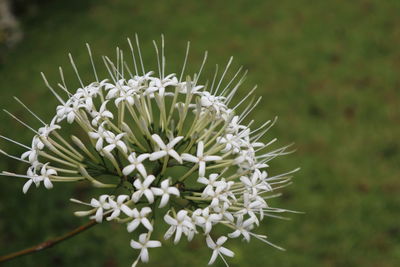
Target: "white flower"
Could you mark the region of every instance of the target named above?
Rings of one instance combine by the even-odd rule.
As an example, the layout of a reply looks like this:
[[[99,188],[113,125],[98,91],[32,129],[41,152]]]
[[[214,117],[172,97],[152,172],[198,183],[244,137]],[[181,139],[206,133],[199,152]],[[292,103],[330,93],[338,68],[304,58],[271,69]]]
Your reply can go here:
[[[99,198],[99,200],[92,198],[91,202],[90,203],[91,206],[97,209],[95,215],[90,218],[97,220],[96,221],[96,222],[101,223],[103,219],[104,210],[107,210],[111,208],[111,205],[108,203],[109,197],[108,195],[101,195]]]
[[[196,85],[192,82],[188,86],[188,82],[184,81],[186,82],[182,82],[177,85],[178,87],[179,93],[186,94],[190,93],[195,94],[199,94],[200,93],[199,91],[205,87],[202,85]],[[190,92],[189,91],[189,87],[191,88]]]
[[[118,106],[121,102],[125,101],[126,102],[130,105],[133,105],[134,103],[134,98],[135,94],[134,90],[129,89],[127,90],[121,90],[119,91],[119,95],[115,100],[115,105]]]
[[[132,239],[130,244],[132,248],[141,250],[139,256],[142,262],[148,262],[149,259],[148,248],[152,248],[161,247],[161,241],[149,240],[148,234],[144,233],[139,236],[139,240],[138,242],[133,240]]]
[[[153,96],[154,92],[158,92],[158,94],[162,97],[164,96],[165,92],[165,88],[168,86],[176,86],[178,85],[178,81],[176,77],[174,77],[174,74],[171,74],[167,76],[162,80],[158,78],[152,78],[148,88],[145,92],[151,96]]]
[[[108,132],[105,128],[105,122],[98,127],[98,128],[97,132],[88,132],[88,134],[90,137],[90,138],[98,140],[96,142],[96,143],[95,147],[97,151],[101,151],[103,149],[104,139],[106,139],[108,136]]]
[[[172,226],[168,229],[164,236],[164,239],[168,239],[175,233],[174,243],[176,244],[180,241],[182,234],[183,233],[187,233],[186,229],[189,229],[194,230],[195,228],[192,222],[191,221],[190,217],[188,217],[187,212],[186,210],[181,210],[177,213],[176,218],[173,218],[167,213],[164,217],[165,222]]]
[[[43,127],[39,128],[38,132],[39,136],[47,139],[47,138],[50,134],[52,132],[58,129],[62,129],[61,128],[59,125],[55,124],[49,124],[51,125],[46,125]]]
[[[168,179],[165,180],[161,182],[161,188],[153,187],[150,189],[152,190],[154,195],[158,196],[162,196],[161,199],[159,207],[160,208],[164,207],[168,203],[170,196],[170,194],[174,195],[178,197],[180,196],[179,190],[175,187],[174,186],[170,187],[169,184],[170,180]]]
[[[198,209],[193,212],[193,216],[195,220],[196,224],[200,225],[203,227],[204,231],[205,234],[209,234],[212,229],[213,224],[217,223],[218,222],[222,219],[222,215],[214,213],[215,214],[210,214],[210,211],[208,207],[204,208],[206,209]]]
[[[214,189],[214,187],[225,187],[225,182],[223,181],[218,181],[218,179],[219,175],[216,173],[212,173],[214,174],[210,174],[208,179],[204,177],[199,177],[197,181],[200,183],[205,184],[206,186],[203,191],[203,195],[211,195]]]
[[[85,103],[85,107],[88,111],[92,110],[93,105],[93,101],[92,96],[94,95],[88,87],[84,87],[86,88],[78,88],[76,93],[75,96],[78,99]]]
[[[38,150],[40,150],[33,145],[31,149],[31,150],[25,152],[21,155],[21,159],[24,160],[27,158],[31,164],[37,161],[38,154]]]
[[[127,153],[128,149],[126,144],[121,139],[127,134],[125,133],[121,133],[117,135],[110,131],[107,131],[105,141],[110,144],[106,146],[103,149],[109,153],[115,149],[115,148],[119,148],[125,153]]]
[[[166,145],[162,140],[160,136],[156,134],[153,134],[152,137],[154,141],[157,145],[159,149],[159,151],[155,152],[150,155],[150,160],[154,161],[167,155],[171,156],[175,159],[180,163],[182,163],[182,159],[177,152],[173,149],[176,144],[183,139],[183,136],[180,136],[173,139]]]
[[[140,212],[135,208],[130,212],[128,216],[134,218],[131,222],[128,223],[127,228],[128,232],[132,232],[141,224],[147,228],[150,232],[153,231],[153,227],[148,218],[146,217],[153,211],[148,207],[143,207]]]
[[[265,209],[266,207],[266,206],[265,202],[261,201],[259,200],[261,199],[256,199],[252,198],[250,194],[246,192],[244,193],[243,194],[243,208],[237,212],[237,214],[242,215],[248,214],[251,217],[255,219],[255,223],[258,225],[259,224],[259,220],[258,220],[256,215],[255,212],[258,211],[262,212],[264,207]]]
[[[113,211],[109,217],[107,217],[107,220],[110,221],[120,216],[121,211],[127,215],[129,216],[130,212],[131,214],[131,209],[124,203],[130,198],[126,195],[120,195],[117,197],[117,201],[115,201],[111,198],[109,198],[109,203],[110,207]]]
[[[224,144],[226,145],[224,149],[220,152],[224,153],[230,151],[231,151],[234,153],[238,153],[240,150],[240,145],[241,147],[240,140],[237,136],[236,136],[232,134],[227,134],[226,136],[222,137],[218,137],[217,140],[218,143]]]
[[[250,178],[246,176],[242,176],[240,179],[240,180],[249,190],[253,195],[257,195],[257,191],[259,190],[270,191],[272,190],[271,186],[268,185],[262,178],[262,173],[258,170],[256,170],[252,175],[251,180]]]
[[[192,155],[186,153],[182,154],[182,158],[183,160],[195,163],[199,165],[199,176],[202,177],[205,175],[206,166],[206,162],[215,161],[221,160],[223,158],[219,156],[212,156],[204,155],[204,144],[201,140],[198,144],[197,148],[196,157]]]
[[[215,96],[204,90],[201,94],[201,105],[206,108],[214,112],[218,117],[223,114],[228,112],[228,109],[225,104],[225,97],[219,96]]]
[[[42,181],[42,177],[36,174],[33,170],[33,168],[29,168],[27,171],[27,176],[30,177],[28,181],[24,184],[23,189],[23,193],[26,194],[33,182],[37,187],[39,186],[41,181]]]
[[[72,124],[75,120],[77,112],[81,106],[78,101],[74,97],[70,99],[67,102],[62,105],[59,105],[57,108],[57,121],[60,122],[66,118],[68,123]]]
[[[241,235],[243,235],[244,239],[248,242],[250,241],[250,229],[256,221],[255,221],[254,217],[251,217],[245,220],[243,219],[243,215],[238,215],[237,218],[236,225],[234,226],[236,229],[235,231],[227,235],[231,238],[236,238],[240,236]]]
[[[108,110],[107,110],[106,106],[108,102],[109,101],[104,101],[99,110],[100,111],[92,111],[91,114],[93,118],[92,121],[92,125],[97,127],[99,122],[99,121],[103,120],[106,118],[113,119],[114,117],[114,115]]]
[[[208,247],[212,249],[213,251],[211,258],[208,264],[209,265],[213,264],[215,261],[218,255],[221,256],[221,257],[227,266],[228,266],[223,256],[224,255],[230,257],[234,257],[234,252],[222,246],[227,240],[227,237],[223,236],[219,237],[215,243],[209,235],[207,235],[206,240]]]
[[[37,168],[33,167],[28,168],[26,177],[29,179],[24,185],[23,188],[23,193],[26,194],[33,182],[37,188],[43,180],[44,185],[46,189],[50,189],[54,187],[51,181],[51,177],[49,176],[57,175],[57,171],[51,168],[48,168],[48,163],[47,163],[42,166],[40,171],[40,175],[39,175],[35,173],[36,169]]]
[[[235,197],[233,193],[230,189],[234,182],[232,181],[227,182],[223,179],[220,180],[215,188],[216,189],[210,189],[207,191],[203,191],[202,196],[204,198],[211,197],[212,199],[210,206],[213,207],[219,206],[221,202],[231,204],[230,199],[228,198],[235,199]]]
[[[129,86],[125,85],[125,81],[124,79],[120,79],[115,85],[110,83],[105,86],[105,89],[108,90],[108,95],[107,93],[106,99],[111,99],[118,98],[121,96],[121,92],[125,92],[129,90],[130,88]],[[118,106],[118,103],[115,104]],[[121,100],[123,100],[122,98]]]
[[[40,172],[41,180],[43,180],[43,181],[45,188],[49,189],[53,188],[53,185],[50,179],[50,176],[57,175],[57,171],[53,169],[49,168],[48,167],[48,163],[47,163],[43,165]]]
[[[240,117],[238,116],[234,116],[231,120],[226,130],[228,134],[229,133],[234,134],[238,134],[241,130],[246,129],[247,129],[247,127],[243,125],[239,124]]]
[[[127,165],[122,171],[124,175],[128,175],[132,173],[136,168],[140,174],[144,177],[147,177],[147,173],[145,168],[142,162],[150,156],[150,154],[146,153],[142,154],[137,157],[135,151],[128,156],[128,161],[132,164]]]
[[[145,195],[149,203],[153,203],[154,201],[154,195],[151,189],[149,188],[155,179],[156,178],[152,175],[148,175],[150,176],[145,177],[143,182],[138,178],[135,180],[133,184],[137,191],[133,192],[132,199],[136,204],[142,196],[143,195]]]

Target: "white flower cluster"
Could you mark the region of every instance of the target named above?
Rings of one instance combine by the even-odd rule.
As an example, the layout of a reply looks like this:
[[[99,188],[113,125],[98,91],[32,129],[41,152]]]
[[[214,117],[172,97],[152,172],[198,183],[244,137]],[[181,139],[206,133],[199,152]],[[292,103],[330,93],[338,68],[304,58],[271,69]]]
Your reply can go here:
[[[28,149],[19,159],[29,164],[26,175],[4,172],[5,175],[27,178],[22,192],[26,193],[32,184],[39,186],[42,181],[46,189],[53,188],[53,182],[87,181],[97,188],[110,188],[110,194],[105,194],[92,198],[90,202],[70,199],[75,202],[87,206],[87,210],[75,212],[76,216],[88,216],[100,223],[104,220],[125,223],[128,232],[140,233],[137,241],[131,240],[132,248],[141,250],[134,266],[140,261],[147,262],[149,258],[148,249],[161,246],[159,241],[150,240],[151,234],[160,222],[155,221],[155,215],[161,213],[163,220],[169,227],[163,239],[173,238],[173,243],[178,243],[184,235],[189,241],[197,234],[205,235],[206,245],[213,251],[209,264],[213,263],[218,255],[226,262],[223,256],[234,257],[234,252],[222,246],[229,238],[242,238],[247,241],[255,238],[272,245],[265,236],[252,232],[266,216],[275,217],[286,210],[269,207],[267,199],[277,196],[270,193],[275,189],[289,184],[291,172],[271,177],[266,171],[268,161],[286,153],[286,147],[267,152],[262,151],[276,140],[266,143],[260,141],[273,123],[269,121],[255,130],[250,128],[252,122],[244,124],[245,119],[258,103],[251,100],[247,106],[240,108],[252,91],[237,104],[230,108],[230,103],[242,82],[244,75],[234,87],[232,84],[240,71],[222,88],[223,79],[231,63],[229,62],[219,82],[215,80],[209,88],[198,83],[202,68],[192,77],[182,81],[183,71],[179,79],[175,74],[164,75],[165,61],[163,55],[159,61],[159,75],[155,76],[153,72],[145,72],[142,61],[138,68],[134,51],[132,50],[135,74],[131,74],[120,50],[118,50],[116,64],[105,58],[105,62],[111,78],[100,81],[95,70],[96,81],[85,86],[76,71],[82,86],[73,93],[64,83],[59,85],[68,98],[63,98],[45,81],[60,103],[50,124],[46,124],[35,115],[44,126],[37,131],[26,125],[36,133],[30,148],[8,138],[4,138]],[[69,139],[62,130],[66,124],[74,125],[77,133]],[[228,228],[227,234],[216,239],[211,236],[221,232],[217,227]]]

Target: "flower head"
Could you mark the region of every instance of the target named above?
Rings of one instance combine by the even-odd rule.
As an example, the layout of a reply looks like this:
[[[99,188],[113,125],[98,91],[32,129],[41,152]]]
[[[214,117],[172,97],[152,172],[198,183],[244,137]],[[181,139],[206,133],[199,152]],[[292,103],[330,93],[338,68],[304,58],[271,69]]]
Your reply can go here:
[[[148,248],[161,246],[160,241],[150,240],[150,234],[164,223],[169,227],[163,239],[173,238],[174,243],[178,243],[184,235],[190,241],[197,233],[206,237],[206,242],[212,253],[209,264],[213,263],[219,255],[225,263],[225,256],[233,257],[235,253],[224,247],[227,239],[241,236],[248,241],[253,237],[274,246],[265,236],[253,232],[265,216],[278,217],[276,214],[287,210],[270,207],[267,203],[272,191],[290,183],[290,172],[270,177],[267,171],[271,160],[287,153],[287,147],[267,151],[275,139],[267,143],[261,142],[274,122],[268,122],[255,129],[251,128],[252,121],[247,118],[258,102],[247,101],[254,90],[234,104],[234,97],[245,76],[236,82],[237,73],[230,81],[224,83],[224,78],[231,63],[231,59],[219,81],[215,77],[211,87],[200,81],[201,71],[184,79],[184,69],[180,75],[166,74],[164,53],[159,56],[159,64],[158,76],[152,71],[146,71],[141,61],[136,59],[133,52],[133,63],[125,62],[119,49],[116,65],[106,56],[105,63],[110,76],[100,81],[95,67],[93,81],[86,84],[80,79],[81,87],[76,89],[60,85],[66,98],[53,89],[44,76],[45,83],[60,103],[48,125],[32,112],[41,124],[37,131],[11,114],[16,119],[36,133],[29,147],[6,137],[1,137],[22,147],[27,151],[19,157],[0,152],[27,165],[27,174],[2,173],[6,175],[28,179],[23,186],[23,192],[27,193],[32,184],[50,189],[58,182],[86,182],[95,188],[90,203],[73,199],[75,203],[86,206],[87,210],[75,212],[76,216],[89,216],[98,222],[111,221],[126,224],[128,233],[139,233],[139,241],[131,241],[132,248],[140,250],[136,263],[149,261]],[[227,234],[214,241],[211,237],[217,224],[225,227]],[[77,135],[70,137],[64,128],[73,128]],[[80,73],[70,57],[78,78]],[[97,188],[102,188],[102,193],[98,193]]]

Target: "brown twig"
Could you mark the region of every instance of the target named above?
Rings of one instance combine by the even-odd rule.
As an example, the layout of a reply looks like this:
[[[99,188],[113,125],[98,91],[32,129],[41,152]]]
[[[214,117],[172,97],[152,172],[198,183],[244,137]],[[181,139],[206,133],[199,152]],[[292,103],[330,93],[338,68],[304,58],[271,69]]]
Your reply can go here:
[[[2,256],[0,256],[0,263],[8,261],[24,255],[35,253],[49,248],[55,245],[76,235],[92,227],[97,224],[95,220],[91,220],[91,221],[74,229],[71,231],[59,237],[52,239],[46,241],[29,248],[25,249],[15,252]]]

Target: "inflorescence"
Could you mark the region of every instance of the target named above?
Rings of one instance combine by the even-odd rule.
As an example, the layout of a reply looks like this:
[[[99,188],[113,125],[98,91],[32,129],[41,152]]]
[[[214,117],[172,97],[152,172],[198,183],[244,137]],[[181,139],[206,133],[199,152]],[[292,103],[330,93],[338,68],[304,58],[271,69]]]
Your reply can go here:
[[[190,242],[196,234],[204,235],[207,246],[212,250],[211,265],[219,255],[227,265],[224,256],[233,257],[235,253],[224,247],[228,238],[242,238],[246,241],[255,238],[280,249],[264,236],[253,231],[266,216],[281,218],[278,214],[289,210],[270,207],[266,200],[280,195],[272,191],[290,183],[290,174],[297,170],[270,177],[266,171],[270,160],[288,153],[288,146],[270,151],[266,151],[276,139],[266,143],[260,141],[276,120],[268,121],[255,129],[250,128],[254,121],[244,123],[261,98],[250,100],[255,88],[235,105],[230,105],[246,74],[240,68],[228,82],[224,79],[232,61],[231,57],[219,80],[217,70],[210,86],[200,83],[199,79],[207,58],[206,54],[198,72],[183,80],[189,48],[188,44],[181,75],[165,74],[164,39],[162,39],[161,54],[155,42],[159,70],[157,76],[153,71],[145,72],[138,40],[136,36],[136,51],[128,38],[134,69],[130,70],[121,50],[117,48],[117,59],[114,63],[107,57],[102,57],[109,74],[109,79],[100,80],[96,71],[90,47],[87,45],[94,72],[95,81],[85,86],[70,55],[70,60],[82,87],[75,90],[66,86],[62,68],[60,72],[62,82],[58,84],[62,93],[57,93],[43,75],[46,85],[60,102],[52,121],[48,125],[18,99],[16,100],[43,124],[37,131],[10,113],[8,113],[35,133],[30,147],[3,136],[1,137],[27,149],[20,158],[1,151],[5,155],[28,164],[26,175],[4,172],[3,175],[25,178],[26,182],[23,187],[24,194],[34,185],[51,189],[56,182],[86,182],[97,188],[109,189],[109,194],[98,194],[87,202],[75,199],[70,200],[87,208],[83,211],[74,212],[76,216],[88,216],[100,223],[105,220],[125,224],[128,232],[137,232],[138,241],[132,240],[130,246],[140,251],[133,267],[140,261],[147,262],[149,258],[148,249],[162,246],[160,241],[150,240],[153,230],[164,221],[169,227],[164,236],[166,240],[172,238],[175,245],[185,236]],[[76,134],[69,137],[63,129],[68,123]],[[215,230],[216,226],[228,230],[225,236],[213,237],[224,230]]]

